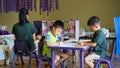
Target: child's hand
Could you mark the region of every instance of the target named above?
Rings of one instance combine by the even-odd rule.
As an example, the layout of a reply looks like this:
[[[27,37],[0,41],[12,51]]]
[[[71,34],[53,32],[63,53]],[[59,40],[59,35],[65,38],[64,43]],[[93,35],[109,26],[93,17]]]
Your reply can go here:
[[[62,42],[58,42],[57,41],[58,45],[62,45],[64,43]]]
[[[79,42],[78,45],[83,46],[85,44],[83,42]]]
[[[60,42],[57,42],[58,45],[60,45]]]
[[[60,42],[60,45],[63,45],[63,42]]]

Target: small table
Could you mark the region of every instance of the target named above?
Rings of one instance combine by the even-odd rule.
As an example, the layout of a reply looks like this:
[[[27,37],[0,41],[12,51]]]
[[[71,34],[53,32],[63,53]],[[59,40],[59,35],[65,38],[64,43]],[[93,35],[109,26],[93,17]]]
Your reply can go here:
[[[90,46],[84,46],[80,48],[76,47],[77,46],[67,45],[61,45],[59,46],[48,46],[48,48],[51,48],[51,53],[52,51],[51,55],[52,63],[52,68],[54,68],[54,50],[57,49],[64,49],[75,50],[79,50],[80,52],[80,68],[84,68],[84,51],[91,49],[90,48]]]

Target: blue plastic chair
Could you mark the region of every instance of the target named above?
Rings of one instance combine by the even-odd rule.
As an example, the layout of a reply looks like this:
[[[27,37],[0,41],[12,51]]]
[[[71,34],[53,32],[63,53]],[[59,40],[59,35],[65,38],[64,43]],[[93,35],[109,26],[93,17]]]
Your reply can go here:
[[[24,63],[22,55],[23,56],[30,56],[30,57],[34,54],[36,56],[37,56],[36,53],[36,51],[34,50],[31,52],[29,52],[28,47],[26,46],[28,46],[26,41],[24,40],[15,40],[14,43],[15,43],[14,46],[14,55],[12,60],[12,64],[11,67],[14,68],[14,64],[16,59],[16,56],[20,56],[21,62],[23,65]],[[34,58],[36,59],[36,63],[38,64],[37,57]]]
[[[107,64],[109,68],[114,68],[113,64],[112,63],[112,62],[114,59],[115,47],[116,39],[113,39],[113,45],[112,49],[111,56],[107,57],[104,59],[100,58],[102,59],[96,60],[96,63],[95,68],[99,68],[99,65],[102,64]]]

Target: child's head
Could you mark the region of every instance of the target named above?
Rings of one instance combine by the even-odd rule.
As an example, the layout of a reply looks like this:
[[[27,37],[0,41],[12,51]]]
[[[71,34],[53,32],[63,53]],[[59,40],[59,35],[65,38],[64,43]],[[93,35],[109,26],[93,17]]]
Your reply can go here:
[[[40,40],[42,37],[40,33],[36,33],[36,40]]]
[[[90,17],[87,23],[87,24],[91,29],[94,33],[95,32],[100,29],[100,22],[101,22],[99,18],[97,16],[94,16]]]
[[[52,27],[52,32],[55,34],[53,35],[58,35],[63,31],[64,27],[64,23],[62,21],[58,20],[56,21],[55,21]]]

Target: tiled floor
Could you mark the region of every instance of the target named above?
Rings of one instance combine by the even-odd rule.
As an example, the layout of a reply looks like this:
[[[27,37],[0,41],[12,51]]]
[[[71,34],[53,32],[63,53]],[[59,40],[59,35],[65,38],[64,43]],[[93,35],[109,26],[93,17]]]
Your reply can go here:
[[[113,62],[114,68],[120,68],[120,55],[116,55],[118,56],[114,55],[116,56]],[[15,68],[27,68],[28,59],[26,59],[24,60],[25,64],[23,65],[15,65]],[[72,60],[71,55],[72,54],[69,54],[68,63],[68,68],[73,68],[72,62],[71,58]],[[32,60],[31,64],[31,68],[37,68],[35,60]],[[79,68],[79,57],[77,55],[76,59],[77,59],[76,63],[76,67],[74,68]],[[0,68],[10,68],[10,64],[9,66],[2,65],[4,66],[0,66]],[[107,65],[103,64],[105,65],[102,65],[102,68],[108,68]],[[42,68],[44,68],[45,63],[46,65],[45,61],[42,65]],[[60,65],[59,65],[55,68],[60,68]],[[85,68],[88,68],[86,64],[85,63]]]

